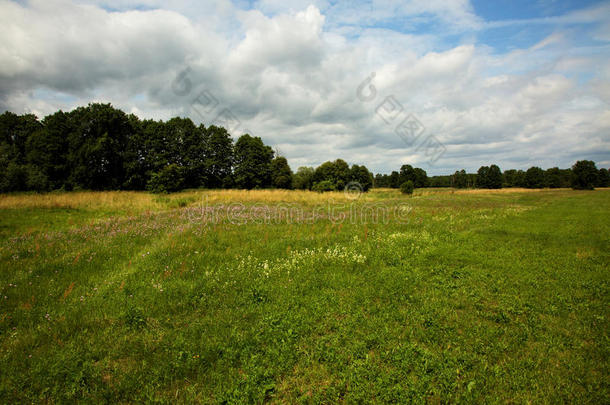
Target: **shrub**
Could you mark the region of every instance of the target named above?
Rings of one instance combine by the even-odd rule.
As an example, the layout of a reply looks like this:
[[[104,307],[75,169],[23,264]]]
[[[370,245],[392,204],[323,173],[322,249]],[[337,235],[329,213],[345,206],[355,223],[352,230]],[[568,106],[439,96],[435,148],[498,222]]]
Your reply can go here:
[[[313,185],[312,190],[318,192],[333,191],[335,190],[335,186],[332,181],[328,180],[325,180],[318,182]]]
[[[184,185],[184,170],[182,167],[175,164],[170,164],[151,176],[151,178],[148,183],[147,188],[151,191],[157,193],[165,193],[177,191],[182,189]]]
[[[400,189],[403,194],[407,194],[409,195],[413,194],[414,189],[414,185],[413,181],[409,180],[401,184]]]

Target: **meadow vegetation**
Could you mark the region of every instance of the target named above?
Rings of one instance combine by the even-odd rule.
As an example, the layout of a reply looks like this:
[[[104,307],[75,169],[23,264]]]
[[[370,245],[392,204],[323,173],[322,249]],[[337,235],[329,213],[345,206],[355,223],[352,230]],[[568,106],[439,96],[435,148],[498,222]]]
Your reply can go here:
[[[416,189],[411,197],[395,189],[374,189],[358,198],[341,192],[322,193],[284,190],[190,190],[159,196],[143,192],[89,192],[0,195],[0,402],[82,402],[241,403],[258,402],[289,403],[347,402],[606,403],[610,400],[609,281],[610,190],[488,190]],[[372,205],[400,213],[400,218],[343,220],[315,209],[330,204],[342,213]],[[284,218],[269,222],[263,213],[285,203],[311,214],[310,220]],[[232,204],[240,204],[239,221],[200,215]]]

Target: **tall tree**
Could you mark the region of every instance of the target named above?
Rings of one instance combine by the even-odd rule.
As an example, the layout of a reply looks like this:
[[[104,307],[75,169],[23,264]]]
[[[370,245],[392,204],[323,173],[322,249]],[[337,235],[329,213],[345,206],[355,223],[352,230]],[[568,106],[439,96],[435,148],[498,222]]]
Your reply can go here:
[[[293,175],[292,171],[289,166],[286,157],[279,156],[272,160],[271,165],[271,175],[272,185],[277,188],[288,189],[292,189],[292,179]]]
[[[182,159],[181,163],[184,171],[184,184],[185,188],[197,188],[203,186],[205,182],[206,156],[206,152],[204,140],[206,134],[205,127],[201,126],[197,127],[189,118],[181,118],[169,120],[170,122],[175,121],[175,130],[178,132],[174,135],[174,139],[179,142],[180,147],[178,152]]]
[[[389,176],[386,174],[377,173],[374,178],[373,187],[378,188],[388,187],[389,185]]]
[[[550,188],[559,188],[562,186],[560,169],[558,167],[554,167],[546,170],[544,174],[545,180],[544,180],[546,185]]]
[[[497,165],[493,164],[489,167],[488,177],[487,180],[487,187],[491,189],[498,189],[502,187],[502,173],[500,169]]]
[[[458,188],[464,188],[468,187],[468,176],[465,170],[463,169],[459,171],[456,171],[452,177],[452,183],[453,187]]]
[[[48,188],[53,189],[59,189],[63,187],[69,174],[68,155],[68,143],[66,135],[69,131],[68,115],[60,111],[44,118],[40,129],[31,134],[26,143],[26,159],[29,164],[37,167],[41,175],[46,178]],[[39,192],[45,190],[39,188]]]
[[[230,135],[224,127],[211,126],[206,130],[205,143],[205,187],[212,188],[228,187],[232,185],[233,145],[233,141]]]
[[[238,140],[235,145],[235,161],[234,176],[236,187],[247,189],[267,187],[271,185],[271,162],[274,156],[274,152],[270,147],[265,145],[260,137],[253,137],[248,134],[244,134]]]
[[[478,169],[477,173],[476,182],[476,187],[481,188],[490,188],[488,187],[489,167],[487,166],[482,166]]]
[[[32,189],[32,185],[28,181],[28,175],[31,173],[39,178],[44,176],[36,166],[32,167],[26,166],[26,145],[29,138],[42,128],[35,115],[29,114],[19,116],[11,112],[6,112],[0,116],[0,192],[15,191]]]
[[[125,172],[123,156],[127,145],[127,139],[133,131],[131,124],[126,114],[119,110],[115,109],[109,104],[91,104],[87,107],[80,107],[73,111],[69,115],[71,121],[69,138],[69,158],[71,162],[71,179],[74,184],[85,189],[119,189],[124,182]]]
[[[427,174],[424,169],[418,168],[414,168],[410,165],[402,165],[400,171],[400,179],[399,183],[402,184],[410,180],[413,182],[415,188],[422,188],[428,186],[428,179]]]
[[[578,190],[593,190],[594,186],[597,181],[598,172],[594,162],[587,160],[583,160],[581,161],[577,161],[572,167],[572,188]]]
[[[299,167],[297,171],[293,177],[293,182],[294,188],[304,190],[311,190],[313,185],[313,181],[315,170],[311,167]]]
[[[394,188],[396,189],[400,187],[401,183],[400,182],[400,175],[398,171],[392,171],[389,177],[389,187]]]
[[[34,114],[18,115],[8,111],[0,116],[0,144],[5,144],[8,148],[8,152],[10,155],[10,160],[18,164],[24,164],[26,156],[26,144],[29,137],[34,133],[43,127]]]
[[[357,182],[365,193],[367,191],[372,187],[373,183],[373,176],[371,172],[363,165],[357,165],[353,164],[350,170],[350,181]]]
[[[315,169],[313,181],[314,183],[328,182],[336,190],[343,190],[350,180],[351,176],[349,165],[343,159],[337,159],[332,162],[329,161],[324,163]]]
[[[606,187],[610,186],[610,174],[607,168],[600,168],[598,172],[596,187]]]
[[[525,187],[533,189],[534,188],[545,188],[545,180],[544,171],[539,167],[530,167],[525,174]]]
[[[146,138],[144,137],[143,124],[137,116],[130,114],[129,119],[133,131],[128,140],[124,155],[125,179],[123,186],[124,189],[135,190],[140,190],[145,188],[150,178],[151,169],[150,162],[150,152],[147,148],[148,144]]]

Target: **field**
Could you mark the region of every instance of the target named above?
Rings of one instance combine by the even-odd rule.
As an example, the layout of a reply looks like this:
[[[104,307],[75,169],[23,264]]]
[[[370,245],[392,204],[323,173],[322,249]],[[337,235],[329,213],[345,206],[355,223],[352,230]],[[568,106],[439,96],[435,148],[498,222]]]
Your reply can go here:
[[[191,191],[163,196],[132,192],[80,193],[0,196],[0,402],[101,402],[296,403],[343,402],[610,403],[610,191],[526,190],[477,191],[417,190],[412,198],[391,190],[379,189],[360,196],[293,191]]]

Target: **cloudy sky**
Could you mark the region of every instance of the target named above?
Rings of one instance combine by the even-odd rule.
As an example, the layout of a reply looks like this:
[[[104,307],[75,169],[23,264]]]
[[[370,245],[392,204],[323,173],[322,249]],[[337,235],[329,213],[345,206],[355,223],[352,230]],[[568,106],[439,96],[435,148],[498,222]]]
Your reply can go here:
[[[577,159],[592,159],[605,168],[610,166],[610,2],[581,0],[376,0],[370,1],[232,0],[42,0],[14,1],[0,0],[0,110],[35,113],[40,117],[59,109],[67,110],[92,102],[106,102],[142,118],[167,119],[174,116],[188,116],[196,122],[225,124],[235,137],[247,132],[260,137],[286,157],[293,169],[340,157],[351,163],[365,164],[374,172],[390,172],[407,163],[424,168],[430,174],[451,173],[461,167],[473,172],[480,166],[496,162],[501,168],[568,167]]]

